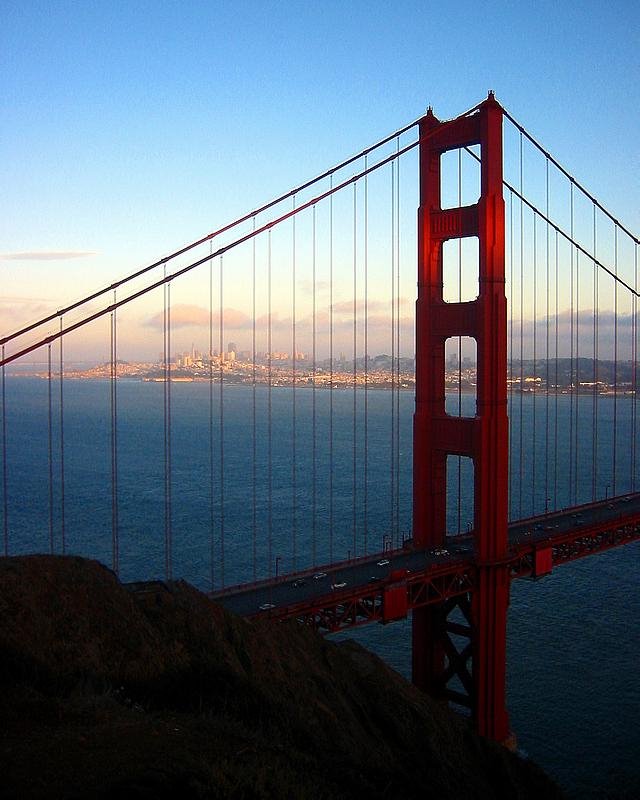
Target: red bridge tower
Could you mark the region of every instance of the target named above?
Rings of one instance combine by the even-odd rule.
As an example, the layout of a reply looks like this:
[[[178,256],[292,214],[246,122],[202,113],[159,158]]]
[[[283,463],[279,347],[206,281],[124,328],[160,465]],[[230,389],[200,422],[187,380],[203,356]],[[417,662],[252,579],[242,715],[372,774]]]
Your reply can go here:
[[[414,491],[413,532],[416,545],[425,547],[442,545],[446,534],[446,466],[448,454],[471,457],[474,467],[474,525],[477,578],[475,591],[450,603],[413,610],[413,680],[417,685],[435,695],[470,707],[479,733],[502,742],[510,735],[505,699],[506,627],[510,580],[505,560],[507,550],[508,486],[507,341],[504,250],[504,208],[502,174],[502,109],[492,94],[474,111],[443,124],[429,111],[420,123],[420,204],[418,222],[418,292],[416,324],[416,405],[414,419]],[[474,418],[451,417],[445,411],[445,340],[454,336],[471,336],[477,342],[477,406]],[[441,156],[444,152],[476,144],[481,148],[481,195],[476,205],[441,209]],[[442,246],[445,240],[477,236],[479,241],[479,296],[471,302],[444,302]],[[450,618],[456,605],[466,621]],[[469,643],[460,650],[457,644],[461,637]]]

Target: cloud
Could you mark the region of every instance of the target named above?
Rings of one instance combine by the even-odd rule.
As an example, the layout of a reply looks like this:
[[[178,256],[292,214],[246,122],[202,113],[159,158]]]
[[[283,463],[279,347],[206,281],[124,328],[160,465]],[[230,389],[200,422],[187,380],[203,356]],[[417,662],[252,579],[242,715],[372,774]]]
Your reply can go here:
[[[383,300],[377,300],[370,297],[367,301],[367,313],[370,314],[378,312],[386,313],[391,313],[391,299]],[[353,316],[353,299],[339,302],[333,303],[333,310],[334,314],[344,314],[348,316]],[[365,307],[363,299],[358,299],[356,303],[356,312],[358,316],[363,316]],[[400,307],[405,306],[413,302],[407,298],[400,297],[399,300]]]
[[[631,357],[633,348],[634,319],[632,314],[599,309],[596,329],[593,309],[585,309],[572,313],[570,309],[559,311],[557,318],[557,347],[559,357],[569,357],[573,351],[573,355],[588,358],[593,357],[594,345],[597,345],[599,357],[603,359],[613,358],[617,349],[618,358],[625,359]],[[525,318],[521,327],[519,318],[513,318],[513,339],[514,357],[519,357],[521,340],[524,358],[531,358],[533,354],[533,337],[535,332],[538,359],[546,356],[547,334],[549,338],[550,357],[554,358],[556,354],[556,314],[547,317],[539,317],[535,322],[530,318]],[[508,335],[511,340],[511,329]],[[594,343],[594,335],[598,339]]]
[[[39,298],[4,297],[0,299],[0,305],[2,308],[2,315],[1,328],[3,335],[9,335],[24,326],[33,322],[38,319],[43,317],[50,313],[51,308],[49,303]]]
[[[208,309],[196,305],[186,304],[178,304],[170,308],[170,320],[172,329],[191,327],[209,328],[210,323],[216,331],[220,323],[219,311],[215,311],[211,315]],[[225,329],[242,329],[251,327],[251,320],[245,313],[232,308],[225,308],[223,314],[223,324]],[[160,311],[148,319],[144,325],[161,330],[164,326],[164,312]]]
[[[13,296],[5,295],[0,297],[0,305],[9,305],[7,306],[20,305],[27,306],[49,302],[49,298]]]
[[[313,293],[315,288],[316,295],[328,295],[331,287],[330,281],[317,280],[314,284],[311,280],[305,279],[297,280],[297,289],[304,294],[311,296]]]
[[[20,251],[22,252],[4,253],[0,254],[0,261],[7,261],[11,260],[22,261],[39,261],[62,260],[67,260],[92,256],[98,255],[96,251]]]

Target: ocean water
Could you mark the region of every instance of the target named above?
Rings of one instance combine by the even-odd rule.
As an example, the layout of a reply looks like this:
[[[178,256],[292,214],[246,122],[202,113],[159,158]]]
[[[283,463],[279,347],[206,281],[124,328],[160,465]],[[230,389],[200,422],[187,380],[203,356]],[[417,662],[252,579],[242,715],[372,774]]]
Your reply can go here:
[[[410,534],[412,394],[371,389],[365,392],[256,387],[174,382],[168,398],[163,384],[122,380],[117,386],[117,516],[119,571],[123,580],[164,576],[168,540],[172,573],[206,590],[377,550]],[[634,544],[562,567],[538,582],[518,580],[512,584],[508,644],[508,701],[511,723],[522,751],[543,766],[575,797],[640,798],[640,731],[637,724],[640,701],[637,672],[640,661],[638,569],[640,545]],[[113,554],[112,436],[110,386],[106,381],[65,380],[61,431],[59,384],[11,376],[6,379],[6,514],[3,518],[10,553],[62,551],[81,553],[111,565]],[[634,489],[633,461],[639,462],[633,444],[633,402],[627,398],[598,397],[596,416],[592,397],[515,397],[511,404],[511,513],[516,518],[587,500]],[[408,678],[410,670],[410,624],[409,620],[386,626],[371,626],[344,634],[362,641]],[[471,520],[472,465],[452,458],[448,466],[451,490],[448,523],[451,532],[465,531]],[[462,413],[473,414],[473,398],[465,395],[460,402]],[[170,448],[165,423],[167,398],[170,402]],[[167,526],[167,474],[170,478],[170,522]],[[449,397],[451,412],[458,410],[458,396]],[[593,425],[598,429],[598,447],[593,451]]]

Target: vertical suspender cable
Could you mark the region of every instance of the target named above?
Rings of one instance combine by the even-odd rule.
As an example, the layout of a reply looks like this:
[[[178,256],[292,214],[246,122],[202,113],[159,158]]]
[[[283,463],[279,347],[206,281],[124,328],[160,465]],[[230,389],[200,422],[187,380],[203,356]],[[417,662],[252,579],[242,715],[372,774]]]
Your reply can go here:
[[[519,221],[520,239],[520,251],[519,255],[520,269],[520,341],[519,345],[520,365],[519,386],[520,390],[519,403],[519,440],[518,477],[519,517],[522,518],[522,500],[524,476],[523,471],[523,430],[524,426],[523,415],[524,375],[523,367],[524,307],[524,203],[522,199],[524,195],[523,182],[523,141],[522,132],[520,132],[520,153],[519,157],[520,173],[520,217]]]
[[[580,424],[579,419],[580,397],[580,288],[580,253],[576,249],[576,312],[575,316],[576,346],[575,375],[575,387],[576,391],[575,402],[575,417],[574,436],[575,440],[574,453],[574,467],[573,471],[574,479],[574,504],[580,504],[580,484],[578,472],[580,461]]]
[[[569,396],[569,495],[569,501],[573,506],[578,502],[574,491],[575,485],[575,424],[573,418],[575,407],[574,398],[575,388],[575,365],[574,354],[577,350],[578,332],[574,322],[576,306],[577,282],[575,278],[576,270],[575,256],[576,252],[574,245],[574,206],[573,183],[571,183],[571,221],[570,225],[571,233],[570,251],[571,255],[571,306],[570,310],[571,326],[571,350]],[[574,351],[574,342],[577,347]]]
[[[617,279],[618,273],[618,227],[616,223],[614,227],[614,269],[616,278],[614,281],[614,399],[613,422],[613,448],[612,471],[612,491],[614,497],[617,493],[616,481],[617,479],[617,445],[618,379],[618,283]]]
[[[168,408],[167,412],[168,420],[167,442],[168,448],[168,538],[167,545],[168,575],[169,579],[173,579],[173,558],[172,517],[172,380],[171,357],[172,348],[171,333],[171,282],[167,286],[167,345],[168,361],[167,404]]]
[[[292,217],[292,450],[291,469],[292,491],[292,567],[295,572],[297,563],[297,483],[296,440],[297,421],[296,416],[296,374],[297,362],[296,321],[296,217],[295,213]],[[295,211],[296,196],[292,197],[292,210]],[[314,280],[314,306],[315,304],[315,278]],[[315,514],[312,526],[315,524]],[[314,435],[314,448],[315,446],[315,433]]]
[[[60,334],[59,341],[59,406],[60,420],[59,427],[60,431],[59,435],[60,449],[60,501],[61,511],[60,515],[61,531],[61,549],[63,556],[66,551],[65,499],[65,467],[64,426],[64,370],[63,347],[63,336]],[[63,317],[60,315],[60,328],[61,334],[63,329]]]
[[[368,346],[368,175],[364,176],[364,250],[363,254],[364,266],[364,412],[363,431],[364,453],[364,482],[363,508],[364,554],[368,553],[368,388],[369,357]],[[367,155],[364,159],[364,168],[367,169]]]
[[[395,253],[395,162],[391,161],[391,168],[391,393],[391,416],[390,449],[390,532],[393,541],[394,527],[395,479],[395,359]]]
[[[570,186],[570,307],[570,381],[569,385],[570,405],[569,428],[569,464],[568,479],[569,477],[568,497],[570,505],[575,505],[576,502],[573,491],[574,451],[574,248],[573,244],[574,238],[574,201],[573,182]]]
[[[253,577],[254,583],[257,579],[257,420],[256,397],[256,375],[257,371],[256,362],[256,243],[255,235],[252,239],[252,547]],[[252,225],[254,232],[256,227],[256,220],[254,215]]]
[[[593,203],[593,324],[593,387],[592,410],[592,501],[596,501],[598,488],[598,398],[599,394],[598,379],[599,372],[598,367],[598,280],[599,274],[596,262],[597,249],[596,207]]]
[[[536,461],[537,449],[537,422],[536,415],[537,383],[536,381],[538,373],[537,368],[537,220],[535,212],[532,213],[533,235],[533,376],[532,427],[533,431],[532,454],[531,504],[530,513],[532,515],[536,514],[537,465]]]
[[[549,497],[549,475],[550,463],[549,444],[550,376],[550,257],[549,234],[549,224],[545,223],[545,261],[546,283],[546,327],[545,350],[545,446],[545,510],[548,511]],[[548,157],[545,161],[545,184],[546,206],[546,218],[549,219],[549,162]]]
[[[164,544],[165,566],[165,578],[169,580],[168,550],[169,510],[168,494],[169,480],[168,457],[168,408],[167,395],[169,375],[168,366],[167,331],[167,284],[163,284],[163,434],[164,438],[163,447],[164,473]],[[164,265],[164,276],[166,279],[166,262]]]
[[[312,308],[312,368],[313,372],[312,381],[312,551],[314,564],[317,556],[317,404],[316,391],[317,355],[317,300],[316,287],[317,283],[316,272],[316,208],[314,204],[312,219],[312,281],[313,285]]]
[[[333,451],[334,437],[334,336],[333,315],[334,311],[333,304],[333,192],[329,199],[329,361],[330,375],[329,414],[329,562],[333,563],[334,514],[334,491],[333,476],[334,456]],[[333,176],[330,175],[330,188],[333,188]]]
[[[53,451],[52,396],[52,359],[51,344],[48,344],[47,349],[48,377],[48,469],[49,509],[49,551],[53,556],[54,550],[53,502],[54,504],[53,483]]]
[[[209,394],[209,539],[210,561],[210,583],[212,592],[215,587],[215,522],[214,509],[215,505],[214,498],[215,494],[214,487],[215,464],[214,429],[214,401],[213,378],[213,301],[214,293],[213,270],[213,257],[209,261],[209,336],[208,359]],[[210,241],[210,257],[213,253],[213,242]]]
[[[352,437],[352,556],[356,557],[357,537],[357,408],[357,183],[355,181],[353,187],[353,372]]]
[[[119,541],[118,518],[118,473],[117,450],[117,343],[116,310],[115,307],[110,316],[111,330],[111,424],[111,446],[112,498],[112,567],[117,576],[119,572]],[[114,304],[117,302],[116,291],[114,289],[113,300]]]
[[[631,466],[631,491],[635,493],[636,487],[637,426],[637,361],[638,355],[637,338],[638,334],[637,317],[638,266],[638,244],[634,244],[634,293],[632,299],[632,385],[633,389],[632,400],[632,443]]]
[[[514,373],[513,367],[514,353],[514,323],[513,318],[514,296],[514,252],[513,219],[513,206],[514,196],[511,190],[509,208],[509,298],[508,302],[509,314],[509,387],[508,398],[509,434],[509,479],[508,496],[509,516],[511,520],[514,514],[513,505],[513,489],[514,483],[513,478],[514,450],[513,422],[514,418],[513,399]]]
[[[396,423],[395,432],[396,436],[395,455],[395,488],[396,492],[395,501],[395,526],[396,536],[399,532],[400,483],[399,467],[400,463],[400,343],[400,158],[398,154],[397,163],[396,190],[397,195],[396,200],[396,338]],[[396,151],[399,155],[400,148],[399,136],[396,141]]]
[[[4,556],[8,556],[8,504],[7,481],[7,443],[6,420],[6,379],[5,366],[3,362],[1,370],[2,388],[2,472],[3,494],[3,550]],[[5,348],[3,344],[2,349],[2,357],[4,363],[5,354]]]
[[[114,386],[115,382],[114,369],[114,332],[113,319],[114,311],[109,315],[110,331],[110,354],[109,358],[110,370],[109,386],[110,390],[110,455],[111,477],[111,515],[112,551],[112,570],[116,572],[115,520],[115,486],[114,441]]]
[[[457,533],[461,533],[462,495],[462,457],[457,455]],[[458,350],[457,354],[458,360],[458,417],[462,417],[462,337],[458,335]],[[462,303],[462,238],[458,238],[458,302]],[[458,149],[458,207],[462,207],[462,148]]]
[[[172,564],[172,424],[171,391],[172,376],[171,363],[171,285],[169,282],[166,286],[166,361],[167,375],[165,383],[166,396],[166,517],[165,567],[167,579],[171,580],[173,575]]]
[[[554,380],[555,384],[554,403],[554,489],[553,495],[554,499],[553,508],[558,509],[558,394],[559,390],[558,381],[558,366],[559,328],[559,267],[558,260],[559,256],[558,241],[558,233],[556,229],[555,236],[555,369]]]
[[[220,529],[220,578],[221,588],[225,587],[225,483],[224,460],[225,456],[224,427],[224,306],[224,274],[223,257],[221,254],[219,262],[219,379],[219,477]]]
[[[271,228],[268,232],[268,265],[267,270],[268,276],[267,303],[268,307],[267,318],[268,325],[267,342],[268,348],[267,359],[268,381],[267,399],[268,403],[267,416],[267,444],[268,514],[267,525],[268,547],[267,553],[268,561],[268,574],[271,579],[273,572],[273,550],[272,543],[273,519],[272,498],[273,494],[272,453],[272,297]]]

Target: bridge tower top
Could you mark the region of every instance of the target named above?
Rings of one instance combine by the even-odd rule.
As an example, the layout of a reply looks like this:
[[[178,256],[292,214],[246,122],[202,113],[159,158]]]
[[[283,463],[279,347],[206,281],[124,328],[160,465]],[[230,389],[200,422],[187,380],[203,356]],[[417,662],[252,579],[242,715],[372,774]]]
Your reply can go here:
[[[420,187],[416,364],[416,409],[414,433],[414,537],[419,545],[440,544],[446,535],[446,455],[470,456],[474,464],[474,522],[478,551],[482,560],[501,558],[506,550],[508,497],[507,366],[507,338],[504,236],[504,205],[502,185],[502,109],[491,92],[488,98],[470,113],[449,122],[440,122],[430,109],[420,122]],[[452,336],[471,336],[477,343],[477,405],[475,418],[450,417],[445,411],[445,341]],[[481,147],[481,194],[475,205],[443,209],[441,203],[441,157],[444,152],[477,144]],[[478,237],[478,297],[470,302],[445,303],[443,293],[443,243],[448,240],[473,236]]]

